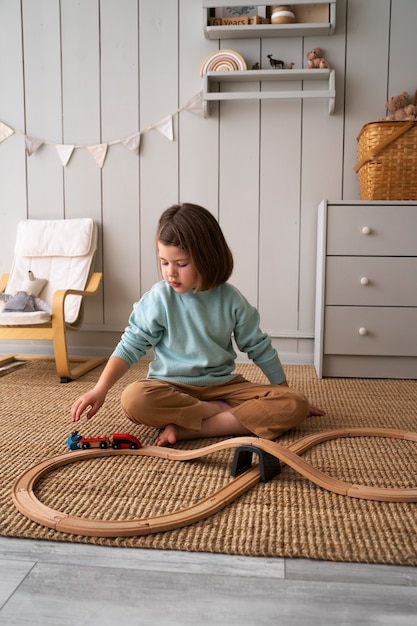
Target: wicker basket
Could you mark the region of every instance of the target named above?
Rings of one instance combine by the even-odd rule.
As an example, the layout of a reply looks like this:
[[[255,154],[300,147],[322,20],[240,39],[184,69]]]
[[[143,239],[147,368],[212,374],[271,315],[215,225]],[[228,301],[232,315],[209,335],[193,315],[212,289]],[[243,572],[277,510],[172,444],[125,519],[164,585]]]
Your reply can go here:
[[[359,177],[359,183],[360,199],[365,200],[417,200],[417,121],[384,121],[365,123],[357,138],[358,144],[358,161],[354,168]]]

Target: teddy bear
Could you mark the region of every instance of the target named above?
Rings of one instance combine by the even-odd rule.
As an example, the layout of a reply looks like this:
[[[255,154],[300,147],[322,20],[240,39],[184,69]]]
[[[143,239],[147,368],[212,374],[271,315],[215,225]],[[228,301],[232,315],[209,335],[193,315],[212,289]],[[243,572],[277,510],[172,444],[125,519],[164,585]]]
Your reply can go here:
[[[414,104],[409,103],[409,93],[405,91],[390,98],[386,103],[386,108],[389,112],[389,114],[386,118],[387,120],[402,121],[417,120],[417,108]]]
[[[322,49],[317,47],[313,49],[307,53],[307,67],[310,69],[329,69],[330,65],[328,61],[322,56]]]

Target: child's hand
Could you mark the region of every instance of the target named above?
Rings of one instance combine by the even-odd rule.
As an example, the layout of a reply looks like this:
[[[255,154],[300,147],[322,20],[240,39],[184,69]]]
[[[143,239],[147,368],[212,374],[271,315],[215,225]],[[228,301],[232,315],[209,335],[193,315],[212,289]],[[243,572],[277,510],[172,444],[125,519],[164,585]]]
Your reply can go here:
[[[88,409],[86,415],[87,419],[91,419],[103,404],[106,396],[94,387],[93,389],[83,395],[74,402],[71,409],[71,417],[73,422],[79,421],[84,411]]]

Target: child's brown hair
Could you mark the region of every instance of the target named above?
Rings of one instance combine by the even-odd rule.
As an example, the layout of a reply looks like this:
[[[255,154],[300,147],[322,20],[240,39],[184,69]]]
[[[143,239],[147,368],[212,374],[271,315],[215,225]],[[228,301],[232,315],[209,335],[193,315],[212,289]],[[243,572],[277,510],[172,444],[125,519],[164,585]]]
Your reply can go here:
[[[157,234],[157,240],[165,245],[170,245],[181,248],[189,255],[191,262],[197,273],[198,279],[195,291],[207,290],[218,286],[227,282],[233,270],[233,256],[217,220],[208,210],[198,205],[187,203],[174,205],[164,211],[159,220]]]

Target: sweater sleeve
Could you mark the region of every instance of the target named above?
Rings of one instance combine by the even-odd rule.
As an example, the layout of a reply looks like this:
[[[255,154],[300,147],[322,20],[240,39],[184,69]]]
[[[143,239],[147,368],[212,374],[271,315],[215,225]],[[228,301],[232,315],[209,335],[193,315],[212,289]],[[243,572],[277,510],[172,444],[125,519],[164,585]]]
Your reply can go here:
[[[269,380],[271,384],[279,384],[285,381],[286,377],[281,364],[277,351],[273,348],[270,336],[262,331],[260,327],[260,318],[257,309],[248,303],[242,295],[241,300],[238,306],[238,315],[234,333],[236,344],[241,351],[247,354],[250,359],[258,366]]]
[[[130,316],[128,324],[111,356],[116,356],[127,362],[129,366],[139,361],[146,355],[147,351],[152,349],[158,342],[160,338],[162,330],[155,319],[156,315],[154,314],[156,305],[155,301],[148,292],[144,295],[140,301],[136,303]]]

